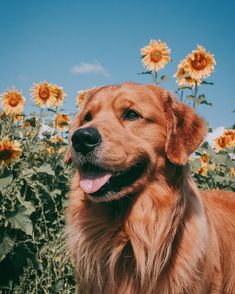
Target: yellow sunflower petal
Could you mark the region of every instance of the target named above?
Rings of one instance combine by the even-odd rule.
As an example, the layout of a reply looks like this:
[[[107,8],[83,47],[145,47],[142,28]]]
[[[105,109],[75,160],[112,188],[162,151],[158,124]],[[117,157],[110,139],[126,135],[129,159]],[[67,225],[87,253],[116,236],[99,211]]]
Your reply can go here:
[[[54,93],[55,101],[53,106],[61,106],[63,103],[64,98],[68,95],[64,92],[63,88],[58,86],[59,85],[53,84],[52,86],[52,90]]]
[[[23,111],[24,106],[25,102],[25,98],[21,95],[23,94],[14,88],[13,89],[5,92],[1,94],[1,102],[3,111],[7,114],[21,114]]]
[[[140,50],[144,67],[152,71],[156,71],[156,72],[165,67],[166,64],[171,60],[170,55],[170,50],[165,42],[163,42],[159,40],[151,40],[149,44]]]
[[[4,139],[0,141],[0,164],[10,164],[18,160],[21,154],[21,150],[20,145],[17,141],[12,141],[8,138],[2,138]]]

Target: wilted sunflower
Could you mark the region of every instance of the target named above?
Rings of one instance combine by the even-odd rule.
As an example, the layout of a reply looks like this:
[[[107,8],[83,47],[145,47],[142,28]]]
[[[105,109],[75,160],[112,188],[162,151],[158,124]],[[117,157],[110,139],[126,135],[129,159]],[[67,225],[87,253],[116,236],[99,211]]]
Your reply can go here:
[[[200,175],[205,177],[207,175],[208,169],[206,165],[202,165],[200,169],[198,170],[198,174],[200,174]]]
[[[45,81],[43,83],[37,84],[34,83],[32,88],[31,90],[31,94],[32,98],[36,104],[37,105],[41,107],[44,106],[54,106],[56,102],[55,92],[53,86]]]
[[[21,95],[23,94],[14,88],[13,89],[5,92],[1,95],[2,104],[2,108],[5,113],[8,114],[21,114],[23,110],[25,102],[25,98]]]
[[[163,42],[159,40],[151,40],[149,44],[140,50],[141,52],[142,60],[144,67],[145,67],[149,70],[158,72],[161,69],[171,60],[170,55],[170,50],[165,42]]]
[[[222,136],[219,137],[215,139],[215,148],[218,152],[219,151],[224,148],[231,148],[235,147],[235,130],[225,130]]]
[[[69,126],[70,122],[70,117],[68,115],[62,114],[58,114],[55,119],[55,127],[59,129],[60,130],[64,130]]]
[[[195,87],[196,83],[197,85],[201,84],[202,81],[200,80],[193,79],[186,70],[185,66],[186,60],[182,60],[178,66],[178,71],[173,76],[177,78],[177,82],[178,86],[184,86]]]
[[[2,138],[4,139],[0,141],[0,164],[6,163],[4,164],[9,164],[19,159],[21,152],[20,146],[18,142],[16,141],[12,142],[11,140],[7,138]]]
[[[79,91],[79,93],[76,100],[77,100],[77,106],[80,107],[81,107],[82,104],[84,100],[85,95],[89,92],[90,89],[86,89],[88,90],[83,90]]]
[[[55,84],[52,85],[55,99],[55,101],[53,105],[54,106],[61,106],[63,103],[64,98],[68,95],[64,92],[64,91],[62,87],[60,87]]]
[[[185,71],[189,74],[191,78],[196,80],[200,80],[209,76],[210,76],[214,69],[216,62],[213,56],[210,52],[206,52],[205,48],[199,45],[198,44],[197,49],[198,50],[193,50],[191,54],[189,54],[186,58],[185,67]]]

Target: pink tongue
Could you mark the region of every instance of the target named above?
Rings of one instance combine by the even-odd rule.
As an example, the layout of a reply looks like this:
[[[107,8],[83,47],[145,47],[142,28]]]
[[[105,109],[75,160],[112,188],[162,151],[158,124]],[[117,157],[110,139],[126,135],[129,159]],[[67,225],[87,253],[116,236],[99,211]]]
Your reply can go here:
[[[89,194],[97,192],[101,187],[106,184],[112,175],[111,173],[105,172],[96,173],[92,172],[81,172],[80,175],[80,186],[82,190],[86,193],[90,193]]]

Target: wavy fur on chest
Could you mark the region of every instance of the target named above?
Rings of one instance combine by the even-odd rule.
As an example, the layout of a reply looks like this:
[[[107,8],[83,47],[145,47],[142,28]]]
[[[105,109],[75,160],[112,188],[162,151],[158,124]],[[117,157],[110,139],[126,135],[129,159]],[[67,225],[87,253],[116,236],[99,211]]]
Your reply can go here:
[[[80,190],[73,189],[73,196],[68,211],[69,216],[67,229],[69,249],[74,259],[79,288],[82,293],[158,293],[190,293],[193,284],[196,288],[194,293],[201,293],[203,287],[211,287],[210,283],[201,277],[209,272],[204,266],[207,243],[207,227],[203,210],[195,187],[188,176],[182,189],[174,194],[165,187],[147,191],[139,197],[132,195],[121,200],[108,203],[91,203],[85,200],[81,194],[78,202]],[[161,193],[167,194],[167,201],[163,200]],[[215,252],[208,252],[211,257]],[[156,197],[158,192],[160,197]]]

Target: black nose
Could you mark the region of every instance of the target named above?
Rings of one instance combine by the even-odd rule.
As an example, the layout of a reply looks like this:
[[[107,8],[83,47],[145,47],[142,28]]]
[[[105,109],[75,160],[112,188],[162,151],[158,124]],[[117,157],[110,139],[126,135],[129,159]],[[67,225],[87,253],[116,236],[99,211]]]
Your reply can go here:
[[[81,128],[74,132],[74,133],[71,138],[73,147],[77,153],[78,152],[79,152],[85,155],[86,154],[92,151],[93,151],[96,146],[100,145],[101,141],[101,136],[97,130],[96,128]]]

